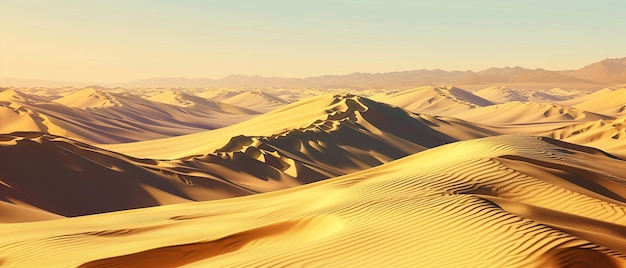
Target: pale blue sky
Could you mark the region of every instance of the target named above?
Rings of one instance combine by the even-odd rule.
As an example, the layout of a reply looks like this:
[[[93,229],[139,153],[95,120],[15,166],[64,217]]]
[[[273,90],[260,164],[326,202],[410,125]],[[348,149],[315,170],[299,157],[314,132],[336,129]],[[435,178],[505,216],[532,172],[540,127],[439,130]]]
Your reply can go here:
[[[357,72],[384,72],[420,69],[481,70],[489,67],[520,66],[531,68],[561,69],[578,68],[601,59],[626,56],[626,1],[618,0],[578,1],[549,0],[539,1],[449,0],[427,1],[392,0],[384,1],[279,1],[186,1],[144,0],[72,1],[0,0],[0,77],[9,77],[87,82],[121,82],[151,77],[201,77],[218,78],[231,74],[298,77]]]

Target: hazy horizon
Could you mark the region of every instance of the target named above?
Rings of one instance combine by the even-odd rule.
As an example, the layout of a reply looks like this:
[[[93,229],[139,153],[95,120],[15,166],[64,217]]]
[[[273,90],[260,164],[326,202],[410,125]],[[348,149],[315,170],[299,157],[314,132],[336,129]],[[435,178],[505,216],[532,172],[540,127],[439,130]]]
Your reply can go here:
[[[563,70],[579,68],[602,59],[623,57],[626,37],[617,34],[626,20],[620,13],[626,3],[608,0],[599,2],[567,1],[512,3],[455,0],[432,2],[399,0],[383,3],[372,1],[318,1],[313,3],[274,1],[262,3],[234,1],[216,3],[163,1],[103,2],[59,1],[34,1],[0,2],[0,33],[7,38],[0,45],[0,77],[55,81],[120,83],[156,77],[210,78],[217,79],[233,74],[285,77],[310,77],[324,75],[339,75],[357,72],[374,73],[427,69],[480,71],[492,67],[519,66],[531,69]]]

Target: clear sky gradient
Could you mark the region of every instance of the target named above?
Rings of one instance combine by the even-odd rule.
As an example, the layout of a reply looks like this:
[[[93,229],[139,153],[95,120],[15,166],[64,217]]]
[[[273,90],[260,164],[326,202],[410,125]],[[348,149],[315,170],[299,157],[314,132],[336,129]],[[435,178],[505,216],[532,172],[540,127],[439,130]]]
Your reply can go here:
[[[372,1],[368,0],[332,1],[326,0],[304,1],[290,0],[241,1],[109,0],[104,1],[74,0],[0,0],[0,77],[5,77],[85,82],[124,82],[151,77],[196,77],[219,78],[231,74],[300,77],[358,72],[385,72],[421,69],[470,70],[519,65],[526,68],[575,69],[602,59],[626,56],[626,0],[571,1],[559,0],[534,0],[518,1],[496,0],[439,0],[435,1],[403,0]]]

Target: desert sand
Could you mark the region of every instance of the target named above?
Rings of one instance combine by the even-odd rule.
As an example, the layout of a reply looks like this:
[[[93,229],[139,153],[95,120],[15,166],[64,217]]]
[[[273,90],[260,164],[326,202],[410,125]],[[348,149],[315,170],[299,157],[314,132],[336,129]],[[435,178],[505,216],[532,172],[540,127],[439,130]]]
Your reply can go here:
[[[426,86],[403,90],[197,88],[104,88],[92,86],[81,88],[3,88],[0,97],[0,265],[11,267],[404,267],[626,267],[626,86],[615,86],[588,90],[537,89],[490,86],[472,90],[450,86]]]

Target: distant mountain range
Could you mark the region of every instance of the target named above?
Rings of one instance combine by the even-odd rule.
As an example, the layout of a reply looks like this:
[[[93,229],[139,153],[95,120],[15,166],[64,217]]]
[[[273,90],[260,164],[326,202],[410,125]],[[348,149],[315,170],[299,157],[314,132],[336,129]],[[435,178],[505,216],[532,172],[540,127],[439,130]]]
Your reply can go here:
[[[427,85],[446,85],[465,86],[471,88],[482,88],[493,85],[536,87],[541,88],[560,87],[564,88],[597,89],[607,86],[626,84],[626,57],[615,59],[606,59],[586,66],[577,70],[555,71],[540,69],[528,69],[520,67],[490,68],[479,72],[468,71],[420,70],[383,73],[355,73],[344,75],[327,75],[315,77],[299,78],[270,77],[237,75],[231,75],[220,79],[198,78],[152,78],[125,83],[96,83],[106,87],[166,87],[261,88],[275,87],[286,88],[342,88],[365,89],[376,88],[399,89],[412,88]],[[90,83],[79,83],[48,81],[40,81],[4,78],[0,78],[0,86],[45,86],[49,87],[72,86],[85,86]]]

